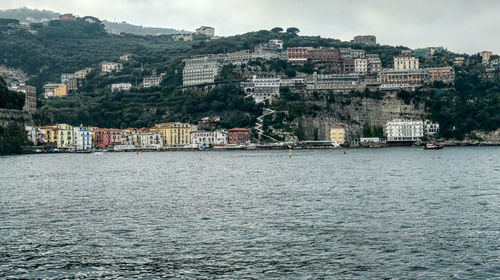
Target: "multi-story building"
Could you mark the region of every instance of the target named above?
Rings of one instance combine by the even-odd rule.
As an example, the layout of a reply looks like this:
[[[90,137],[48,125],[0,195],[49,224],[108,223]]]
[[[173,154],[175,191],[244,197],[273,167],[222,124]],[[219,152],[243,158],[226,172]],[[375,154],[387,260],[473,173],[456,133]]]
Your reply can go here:
[[[380,89],[383,90],[389,90],[408,89],[412,90],[423,85],[426,80],[428,76],[428,71],[424,69],[422,70],[382,70],[378,75],[378,80],[381,84]]]
[[[195,32],[197,34],[201,34],[206,36],[213,37],[215,36],[215,29],[213,27],[205,26],[201,26],[201,27],[196,29]]]
[[[465,58],[463,57],[455,57],[453,63],[454,66],[459,66],[457,67],[463,66],[464,62],[465,62]]]
[[[377,73],[381,71],[382,69],[382,65],[381,60],[378,54],[367,54],[366,57],[368,65],[367,64],[368,72],[369,73]]]
[[[360,78],[359,74],[355,73],[343,74],[318,74],[315,72],[310,79],[306,80],[306,88],[309,90],[338,90],[342,91],[349,90],[360,89]]]
[[[492,52],[490,51],[483,51],[478,54],[480,55],[482,59],[482,63],[487,63],[490,59],[492,55]]]
[[[31,113],[35,113],[37,109],[37,104],[36,89],[35,87],[22,84],[22,85],[15,86],[9,89],[11,89],[11,90],[23,93],[25,96],[25,103],[23,107],[23,111]]]
[[[53,94],[54,97],[58,97],[67,96],[68,94],[68,86],[66,85],[62,85],[54,89]]]
[[[65,86],[66,84],[68,88],[68,91],[73,91],[77,90],[78,86],[78,80],[75,78],[71,78],[73,79],[69,79],[65,82]]]
[[[360,36],[355,36],[353,40],[350,42],[355,43],[369,45],[376,45],[376,36],[372,35],[358,35]]]
[[[122,140],[121,139],[121,131],[118,129],[103,128],[99,128],[97,131],[96,136],[96,145],[95,143],[96,148],[105,148],[117,145],[121,145]]]
[[[127,128],[121,130],[121,143],[122,145],[139,147],[141,144],[140,133],[143,132],[136,128]],[[144,132],[148,132],[150,130],[145,129]]]
[[[309,57],[309,51],[310,51],[314,49],[310,47],[294,47],[292,48],[288,48],[287,51],[287,60],[289,63],[296,64],[303,64],[307,62]]]
[[[221,63],[221,64],[225,65],[229,64],[238,65],[242,65],[248,63],[252,57],[252,56],[248,50],[242,50],[244,51],[240,51],[223,54],[219,55],[219,59]]]
[[[283,49],[283,41],[275,39],[271,40],[267,43],[263,43],[258,45],[254,47],[254,52],[252,55],[253,58],[261,58],[269,60],[272,59],[282,59],[286,60],[286,54],[284,54]]]
[[[358,73],[363,74],[368,72],[368,61],[365,57],[365,59],[355,59],[354,62],[354,72]]]
[[[209,147],[214,144],[215,140],[214,139],[214,132],[201,130],[197,130],[199,131],[195,131],[191,132],[191,143],[192,145],[196,145],[198,147]]]
[[[44,94],[45,98],[52,97],[54,96],[54,90],[64,85],[65,84],[53,83],[48,83],[43,86],[44,90]]]
[[[205,117],[198,121],[198,129],[203,130],[211,130],[215,129],[216,125],[220,120],[220,116],[213,116],[209,117]]]
[[[52,146],[57,146],[57,130],[58,130],[57,126],[39,126],[37,128],[41,135],[41,143]]]
[[[410,120],[396,119],[388,122],[385,126],[385,130],[387,141],[394,142],[412,142],[420,140],[424,134],[424,126],[423,121],[419,120]]]
[[[67,124],[58,124],[57,127],[57,137],[56,135],[57,148],[66,149],[74,148],[74,143],[75,145],[74,138],[74,132],[73,127]]]
[[[224,145],[228,144],[228,131],[223,129],[219,129],[219,130],[214,131],[214,145]]]
[[[79,70],[75,72],[75,78],[78,79],[85,79],[88,74],[92,72],[92,68],[84,68],[86,69]]]
[[[427,135],[433,135],[439,132],[439,125],[438,123],[434,123],[428,120],[427,119],[424,123],[424,134]]]
[[[140,139],[140,143],[142,148],[155,149],[162,148],[164,142],[162,134],[158,131],[150,131],[148,132],[144,131],[139,133]]]
[[[440,81],[449,84],[454,84],[455,76],[455,72],[453,68],[451,67],[438,67],[434,68],[430,68],[426,69],[428,72],[427,80],[430,84],[436,81]]]
[[[64,73],[62,74],[61,75],[61,84],[65,84],[68,80],[77,78],[75,73]]]
[[[265,102],[263,101],[268,100],[274,97],[279,97],[280,91],[281,78],[273,76],[262,76],[258,77],[255,74],[252,79],[249,83],[244,84],[244,90],[247,94],[252,96],[256,103]]]
[[[228,134],[228,144],[243,144],[251,142],[252,137],[252,133],[250,129],[242,128],[233,128],[228,131],[227,136]]]
[[[221,66],[217,56],[208,55],[206,56],[198,56],[187,59],[184,60],[185,66],[183,70],[183,86],[193,86],[214,83],[216,78],[220,71]]]
[[[307,57],[310,62],[315,64],[332,65],[337,65],[337,66],[341,65],[340,53],[338,49],[332,48],[320,48],[316,49],[311,49],[308,51],[308,55]]]
[[[74,127],[74,134],[75,148],[78,150],[88,150],[92,149],[93,145],[93,141],[92,132],[87,127],[83,127],[79,126],[81,127]]]
[[[111,84],[111,90],[112,92],[119,91],[129,91],[132,87],[131,83],[119,83],[115,84]]]
[[[163,123],[157,124],[149,129],[152,131],[156,131],[160,132],[163,138],[163,146],[182,146],[189,145],[191,140],[190,135],[191,125],[183,123],[175,122],[170,122],[168,123]]]
[[[162,81],[165,75],[164,73],[157,75],[154,72],[153,75],[149,76],[143,78],[142,87],[147,88],[154,87],[158,87]]]
[[[120,71],[123,67],[124,66],[120,63],[112,62],[102,62],[101,65],[101,72],[104,73],[111,73],[116,71]]]
[[[363,50],[347,48],[340,48],[340,51],[339,49],[341,59],[348,59],[365,58],[365,51]]]
[[[338,145],[343,144],[344,144],[345,140],[345,130],[343,126],[335,126],[330,129],[330,139],[333,143]]]
[[[412,57],[395,56],[394,59],[394,70],[418,70],[419,68],[419,62],[418,58]]]

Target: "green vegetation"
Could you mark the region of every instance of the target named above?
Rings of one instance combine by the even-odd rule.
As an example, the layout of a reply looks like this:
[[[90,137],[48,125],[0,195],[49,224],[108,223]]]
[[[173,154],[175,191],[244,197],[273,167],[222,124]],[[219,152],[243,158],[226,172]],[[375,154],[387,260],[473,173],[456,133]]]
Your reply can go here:
[[[18,126],[14,125],[11,125],[6,127],[0,126],[0,155],[17,154],[22,153],[22,146],[31,145],[32,143],[27,139],[26,134],[23,127]]]
[[[381,138],[384,137],[383,127],[377,126],[372,126],[366,123],[363,125],[362,132],[362,137],[377,137]]]
[[[25,101],[25,97],[24,94],[11,91],[8,89],[6,83],[2,77],[0,75],[0,108],[13,109],[22,109],[24,105]]]

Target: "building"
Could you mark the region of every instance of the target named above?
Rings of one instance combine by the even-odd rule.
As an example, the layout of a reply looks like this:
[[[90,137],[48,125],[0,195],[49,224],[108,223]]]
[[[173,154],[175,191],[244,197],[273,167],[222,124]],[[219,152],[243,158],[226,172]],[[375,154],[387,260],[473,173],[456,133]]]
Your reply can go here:
[[[57,126],[38,126],[37,129],[41,135],[40,143],[56,147],[57,145],[57,130],[58,130]]]
[[[37,103],[36,88],[32,86],[24,85],[18,85],[20,86],[15,86],[11,88],[10,89],[17,92],[23,93],[25,96],[25,103],[22,110],[26,112],[28,112],[32,114],[36,112],[37,110]]]
[[[339,50],[341,59],[348,59],[365,58],[365,50],[346,48],[340,48]]]
[[[75,145],[74,138],[74,132],[73,127],[67,124],[61,124],[57,125],[57,134],[56,138],[57,148],[63,149],[67,149],[74,148],[74,143]]]
[[[394,59],[394,70],[418,70],[419,68],[419,62],[418,58],[412,57],[395,56]]]
[[[252,55],[253,58],[261,58],[269,60],[272,59],[282,59],[286,60],[286,54],[283,53],[283,41],[281,40],[273,39],[266,43],[263,43],[258,45],[254,47],[254,52]]]
[[[139,133],[140,141],[140,145],[142,148],[153,149],[158,149],[163,147],[164,140],[162,134],[158,131],[152,131],[146,132],[148,131],[144,131]]]
[[[387,122],[385,128],[385,132],[387,137],[387,141],[392,142],[414,142],[419,140],[423,137],[424,133],[424,126],[423,121],[419,120],[408,120],[397,119]]]
[[[64,73],[62,74],[61,75],[61,84],[65,84],[68,80],[73,79],[77,78],[76,77],[76,73]]]
[[[157,75],[154,72],[153,75],[149,76],[143,78],[142,86],[143,88],[158,87],[162,81],[165,75],[164,73]]]
[[[382,70],[378,75],[378,81],[381,83],[380,88],[382,90],[395,90],[404,89],[413,90],[423,85],[423,83],[427,80],[428,74],[428,70],[422,69],[424,70]]]
[[[210,37],[214,37],[215,35],[215,29],[212,27],[206,26],[202,26],[194,31],[196,32],[194,33],[204,35]]]
[[[339,145],[340,145],[345,143],[345,131],[344,127],[340,126],[335,126],[330,129],[330,139],[334,144]]]
[[[358,35],[360,36],[355,36],[353,40],[350,42],[355,43],[369,45],[377,45],[376,40],[376,36],[372,35]]]
[[[424,134],[427,135],[434,135],[439,132],[439,124],[437,123],[432,123],[431,121],[427,120],[424,123]]]
[[[307,57],[308,61],[309,61],[314,64],[331,65],[335,65],[340,68],[341,62],[340,56],[340,52],[338,49],[332,48],[320,48],[316,49],[311,49],[308,51],[308,55]]]
[[[213,145],[215,141],[214,136],[214,132],[201,130],[197,130],[199,131],[195,131],[191,132],[191,144],[196,146],[199,147],[209,147]]]
[[[465,59],[464,57],[455,57],[453,63],[454,66],[460,67],[464,65]]]
[[[128,54],[125,54],[121,56],[120,56],[119,60],[122,61],[128,61],[132,58],[132,54],[130,53],[126,53]]]
[[[74,136],[75,148],[78,150],[89,150],[93,148],[93,140],[92,133],[87,127],[83,127],[81,126],[79,127],[74,127]]]
[[[226,65],[230,64],[237,65],[242,65],[247,63],[251,60],[252,56],[248,50],[242,50],[244,51],[240,51],[223,54],[219,55],[219,59],[221,64]]]
[[[365,59],[355,59],[354,62],[354,72],[358,73],[363,74],[368,72],[368,61],[365,57]]]
[[[215,129],[217,124],[220,120],[220,116],[213,116],[209,117],[205,117],[198,121],[198,129],[203,130],[211,130]]]
[[[409,49],[407,50],[401,50],[401,56],[408,57],[414,56],[413,55],[413,51]]]
[[[123,65],[121,63],[111,62],[102,62],[101,65],[101,72],[104,73],[110,73],[114,72],[119,71],[123,68]]]
[[[295,64],[304,64],[308,61],[309,55],[309,51],[313,49],[314,48],[308,47],[294,47],[292,48],[288,48],[287,51],[287,59],[288,63]]]
[[[97,130],[96,137],[96,145],[95,143],[96,148],[106,148],[117,145],[121,145],[122,140],[121,139],[121,131],[118,129],[100,128]]]
[[[78,80],[75,78],[71,78],[73,79],[68,79],[65,83],[65,84],[68,88],[68,91],[74,91],[78,89]]]
[[[54,96],[54,90],[57,88],[61,87],[64,84],[54,83],[48,83],[43,86],[44,90],[44,94],[45,98],[51,97]]]
[[[64,21],[71,21],[76,20],[76,16],[72,15],[74,14],[68,13],[66,14],[59,15],[59,20]]]
[[[79,70],[75,72],[75,78],[78,79],[85,79],[88,74],[92,72],[92,68],[84,68],[86,69]]]
[[[216,78],[219,74],[221,66],[217,56],[210,55],[206,56],[198,56],[183,60],[185,64],[183,71],[183,86],[193,86],[214,83]]]
[[[119,91],[129,91],[132,87],[131,83],[119,83],[115,84],[111,84],[111,90],[112,92]]]
[[[214,141],[213,145],[224,145],[228,144],[228,131],[223,129],[219,129],[219,130],[214,131]]]
[[[487,63],[490,59],[492,55],[492,52],[490,51],[483,51],[478,54],[480,55],[482,59],[482,63]]]
[[[265,102],[263,101],[268,100],[274,97],[279,97],[280,93],[280,89],[281,79],[280,77],[270,76],[263,76],[257,77],[257,75],[254,75],[251,81],[243,85],[246,94],[252,96],[256,103]]]
[[[141,146],[140,132],[141,132],[139,129],[135,128],[127,128],[121,130],[121,143],[122,145],[138,147]],[[145,131],[143,132],[147,132],[150,130],[144,129]]]
[[[430,84],[436,81],[440,81],[447,84],[454,84],[455,78],[455,72],[453,68],[451,67],[437,67],[433,68],[430,68],[426,69],[428,72],[427,80]]]
[[[227,135],[228,139],[228,144],[243,144],[251,142],[252,137],[252,133],[250,129],[242,128],[234,128],[229,130],[228,131]]]
[[[163,146],[182,146],[189,145],[191,140],[190,135],[191,125],[183,123],[175,122],[171,122],[167,123],[163,123],[157,124],[149,129],[152,131],[159,131],[163,138]]]
[[[360,81],[360,77],[358,73],[340,74],[318,74],[314,72],[311,78],[307,79],[306,84],[306,88],[309,90],[331,90],[348,91],[357,89],[361,89]]]
[[[415,49],[413,52],[414,57],[421,59],[425,59],[429,58],[429,54],[428,50],[424,48],[419,48],[421,49]]]
[[[58,97],[67,96],[68,94],[68,86],[66,85],[62,85],[54,89],[53,94],[54,97]]]
[[[382,71],[382,63],[380,58],[378,54],[368,54],[366,55],[367,63],[367,68],[368,73],[377,73],[381,71]]]

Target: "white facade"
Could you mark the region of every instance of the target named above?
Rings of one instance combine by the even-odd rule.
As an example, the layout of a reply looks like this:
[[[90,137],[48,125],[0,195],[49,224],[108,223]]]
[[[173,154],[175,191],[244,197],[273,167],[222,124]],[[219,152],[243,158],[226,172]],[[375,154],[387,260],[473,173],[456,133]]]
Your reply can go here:
[[[61,83],[63,84],[67,82],[68,80],[75,79],[76,77],[76,73],[64,73],[62,74],[61,75]]]
[[[92,149],[93,142],[92,141],[92,132],[86,127],[74,127],[74,132],[75,148],[78,150],[88,150]]]
[[[367,54],[366,57],[368,64],[368,72],[371,73],[378,73],[378,72],[382,71],[382,64],[380,58],[378,54]]]
[[[356,59],[354,60],[355,68],[355,72],[358,73],[367,73],[368,69],[368,60],[366,59]]]
[[[214,143],[212,144],[219,145],[224,145],[228,144],[228,135],[227,130],[219,129],[221,130],[218,130],[214,131]]]
[[[218,60],[217,56],[212,56],[199,56],[184,60],[185,66],[183,70],[183,86],[193,86],[214,83],[216,78],[219,73],[221,65]]]
[[[111,62],[103,62],[101,65],[101,69],[102,73],[112,73],[112,72],[121,70],[123,66],[122,65],[121,63]]]
[[[154,75],[146,77],[143,78],[142,86],[145,88],[156,87],[160,86],[160,84],[162,81],[165,74],[161,73],[163,74],[158,75],[160,76]]]
[[[215,36],[215,29],[213,27],[205,26],[201,26],[200,28],[196,29],[196,33],[198,34],[202,34],[211,37]]]
[[[427,135],[433,135],[439,132],[439,124],[437,123],[432,123],[431,121],[427,120],[424,123],[424,133]]]
[[[112,92],[117,91],[129,91],[132,87],[131,83],[119,83],[117,84],[112,84],[111,86],[111,90]]]
[[[208,147],[214,144],[214,133],[209,131],[198,130],[200,131],[195,131],[191,132],[191,144],[195,145],[198,147]]]
[[[141,132],[140,135],[140,139],[141,147],[144,148],[159,148],[163,147],[163,138],[161,133],[157,131],[153,132]]]
[[[413,57],[409,57],[397,56],[395,57],[394,58],[394,70],[418,70],[419,68],[419,62],[418,58]]]
[[[424,125],[423,121],[419,120],[405,120],[397,119],[386,123],[385,130],[387,138],[387,141],[397,142],[408,141],[416,141],[423,137],[424,133]]]
[[[279,97],[280,92],[281,78],[279,77],[258,77],[254,75],[251,81],[244,89],[247,94],[253,97],[256,103],[259,103],[272,98],[273,97]]]

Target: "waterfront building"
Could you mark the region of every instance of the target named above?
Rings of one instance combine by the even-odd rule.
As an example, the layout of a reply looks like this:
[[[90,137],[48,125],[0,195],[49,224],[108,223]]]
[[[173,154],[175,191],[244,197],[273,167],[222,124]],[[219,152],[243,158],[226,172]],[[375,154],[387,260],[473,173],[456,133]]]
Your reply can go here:
[[[201,34],[206,36],[213,37],[215,36],[215,29],[213,27],[205,26],[201,26],[201,27],[196,29],[195,32],[197,34]]]
[[[101,65],[101,72],[104,73],[111,73],[116,71],[120,71],[123,67],[124,66],[120,63],[112,62],[102,62]]]
[[[129,91],[132,87],[131,83],[119,83],[115,84],[111,84],[111,90],[112,92],[119,91]]]
[[[434,135],[439,132],[439,125],[438,123],[434,123],[429,120],[426,120],[424,123],[424,133],[427,135]]]
[[[106,148],[117,145],[121,145],[121,131],[118,129],[103,128],[99,128],[97,131],[96,136],[96,148]]]
[[[246,94],[252,96],[256,103],[265,102],[263,101],[268,100],[274,97],[279,97],[280,93],[280,89],[281,79],[280,77],[270,76],[260,76],[254,75],[251,81],[243,85]]]
[[[141,140],[139,134],[140,133],[139,129],[135,128],[127,128],[121,130],[121,144],[127,146],[132,146],[137,147],[141,146]]]
[[[67,149],[74,148],[74,143],[75,145],[74,138],[74,132],[73,127],[67,124],[58,124],[57,127],[57,138],[56,140],[57,144],[57,148],[63,149]]]
[[[58,97],[67,96],[68,94],[68,89],[67,85],[62,85],[54,89],[53,94],[54,97]]]
[[[354,67],[355,71],[354,72],[358,73],[363,74],[368,72],[368,60],[366,59],[361,59],[359,58],[354,60]]]
[[[140,139],[140,146],[143,148],[151,149],[155,149],[162,148],[164,142],[162,134],[158,131],[142,131],[139,133]]]
[[[345,140],[345,130],[343,126],[335,126],[330,129],[330,139],[333,143],[337,145],[344,144]]]
[[[420,140],[424,134],[424,124],[422,120],[394,119],[396,120],[388,121],[385,127],[385,132],[387,137],[387,141],[394,142],[412,142]]]
[[[93,145],[92,137],[92,133],[87,127],[83,127],[82,126],[78,127],[74,127],[74,134],[75,148],[78,150],[88,150],[92,149]]]
[[[175,122],[170,122],[168,123],[163,123],[157,124],[149,129],[152,131],[156,131],[160,132],[163,138],[163,146],[182,146],[189,145],[191,140],[190,135],[191,125],[183,123]]]
[[[412,57],[395,56],[394,59],[394,70],[418,70],[419,68],[419,62],[418,58]]]
[[[382,143],[382,139],[378,137],[361,137],[359,143],[362,144],[375,144]]]
[[[209,147],[214,144],[214,132],[201,130],[197,130],[199,131],[195,131],[191,132],[191,144],[195,145],[198,147]]]
[[[37,129],[39,132],[41,136],[40,142],[44,144],[53,146],[57,146],[57,126],[38,126]]]
[[[243,144],[251,142],[252,137],[252,133],[250,129],[242,128],[233,128],[229,130],[227,134],[228,138],[228,144]]]
[[[154,73],[150,76],[144,77],[143,79],[142,86],[143,88],[158,87],[162,81],[165,75],[164,73],[160,74],[161,75],[156,75],[156,73]]]
[[[484,64],[488,62],[490,59],[492,55],[492,52],[490,51],[483,51],[478,54],[480,55],[482,59],[482,63]]]
[[[224,145],[228,144],[228,131],[224,129],[220,129],[215,131],[214,132],[214,145]]]
[[[451,67],[437,67],[433,68],[430,68],[426,69],[428,72],[427,80],[430,84],[436,81],[440,81],[449,84],[454,84],[455,76],[455,72],[453,68]]]
[[[218,56],[210,55],[205,56],[198,56],[192,57],[188,59],[182,60],[185,64],[183,71],[183,86],[193,86],[214,83],[216,78],[220,71],[221,66],[219,62]]]
[[[376,36],[372,35],[358,35],[360,36],[355,36],[353,40],[350,42],[355,43],[369,45],[373,46],[376,45],[377,45],[376,40]]]

